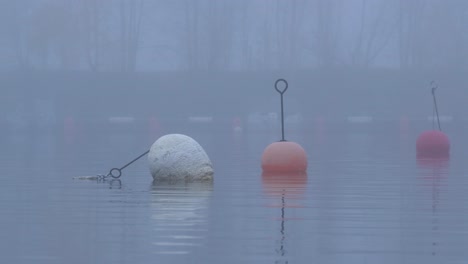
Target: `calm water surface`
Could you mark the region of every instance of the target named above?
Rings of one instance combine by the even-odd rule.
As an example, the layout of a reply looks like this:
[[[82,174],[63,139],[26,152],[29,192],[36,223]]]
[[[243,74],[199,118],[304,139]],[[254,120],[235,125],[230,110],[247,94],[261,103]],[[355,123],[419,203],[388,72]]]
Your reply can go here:
[[[133,132],[89,129],[87,133],[4,133],[1,138],[0,158],[2,181],[0,188],[0,263],[323,263],[466,263],[468,259],[468,185],[466,151],[468,142],[463,124],[445,125],[452,144],[450,160],[418,161],[415,155],[415,142],[419,133],[431,126],[427,122],[402,128],[395,122],[356,126],[316,123],[286,129],[286,138],[301,144],[308,153],[309,167],[307,174],[286,175],[279,177],[262,174],[260,163],[261,154],[268,144],[279,139],[279,129],[271,130],[251,127],[241,132],[218,128],[214,125],[206,127],[181,125],[158,133]],[[97,182],[71,179],[76,176],[104,173],[113,167],[119,167],[146,150],[159,135],[177,132],[194,137],[205,149],[215,166],[215,182],[211,185],[153,185],[145,157],[126,169],[120,181]]]

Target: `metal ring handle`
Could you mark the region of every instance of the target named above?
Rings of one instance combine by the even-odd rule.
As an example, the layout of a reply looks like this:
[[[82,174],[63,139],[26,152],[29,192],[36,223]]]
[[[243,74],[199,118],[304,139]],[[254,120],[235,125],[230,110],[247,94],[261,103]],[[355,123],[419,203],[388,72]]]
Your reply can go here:
[[[435,81],[431,81],[430,85],[432,86],[431,91],[433,95],[435,94],[435,90],[436,90],[438,86],[436,82]]]
[[[116,179],[121,177],[122,173],[121,174],[121,169],[117,168],[112,168],[109,173],[109,174],[111,177]],[[115,174],[112,172],[117,171],[118,173],[119,174]]]
[[[280,94],[284,94],[288,88],[288,82],[284,79],[278,79],[275,83],[275,87],[276,91],[280,93]],[[285,85],[283,89],[280,89],[278,86],[278,84],[281,82],[283,82]]]

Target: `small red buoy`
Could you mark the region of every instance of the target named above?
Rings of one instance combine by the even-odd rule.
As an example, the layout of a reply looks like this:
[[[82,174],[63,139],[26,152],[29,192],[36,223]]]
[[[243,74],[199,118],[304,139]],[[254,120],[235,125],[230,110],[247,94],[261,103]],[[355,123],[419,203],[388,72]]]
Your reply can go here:
[[[242,121],[241,121],[240,117],[235,117],[233,120],[233,126],[241,126]]]
[[[418,138],[416,143],[417,155],[419,157],[448,157],[450,149],[450,143],[448,138],[443,132],[436,130],[430,130],[422,133]]]
[[[235,117],[232,122],[232,127],[234,131],[238,132],[242,131],[242,122],[240,118],[241,117]]]
[[[298,144],[294,142],[288,141],[281,141],[279,142],[275,142],[269,145],[264,151],[262,157],[262,167],[263,171],[268,172],[305,172],[307,169],[307,156],[305,150]]]
[[[281,123],[282,141],[271,143],[264,151],[262,157],[262,163],[261,165],[264,172],[305,172],[307,169],[307,158],[306,153],[300,145],[294,142],[286,141],[284,135],[284,122],[283,99],[283,95],[288,88],[288,84],[286,80],[282,79],[278,79],[275,83],[275,89],[280,95],[281,101]],[[283,85],[279,85],[281,82]]]
[[[159,123],[157,119],[158,118],[152,117],[149,120],[149,124],[150,132],[155,132],[159,131],[160,127]]]
[[[65,118],[64,123],[64,128],[67,130],[74,130],[75,128],[75,121],[73,117],[68,116],[68,117]]]
[[[76,126],[75,121],[73,117],[68,116],[68,117],[65,118],[64,123],[64,134],[67,141],[71,141],[75,136],[76,132]]]

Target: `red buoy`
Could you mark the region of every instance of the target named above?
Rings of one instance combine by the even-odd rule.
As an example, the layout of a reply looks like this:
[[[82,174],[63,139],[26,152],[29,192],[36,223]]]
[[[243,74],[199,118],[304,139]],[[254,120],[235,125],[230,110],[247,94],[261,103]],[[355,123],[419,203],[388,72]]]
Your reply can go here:
[[[419,157],[426,157],[430,158],[443,157],[448,157],[450,149],[450,143],[448,138],[442,131],[434,130],[430,130],[422,133],[418,138],[416,143],[417,155]]]
[[[150,133],[155,133],[159,132],[160,126],[158,119],[154,117],[151,117],[149,120],[149,125]]]
[[[275,142],[269,145],[264,151],[262,157],[262,167],[263,171],[268,172],[305,172],[307,169],[307,156],[305,150],[298,144],[294,142],[288,141],[281,141],[279,142]]]
[[[307,158],[306,153],[300,145],[294,142],[286,141],[284,135],[284,122],[283,99],[283,95],[288,88],[288,84],[286,80],[282,79],[278,79],[275,83],[275,90],[281,95],[281,125],[282,137],[281,141],[272,143],[264,151],[262,157],[262,163],[261,165],[264,172],[305,172],[307,169]],[[280,83],[284,83],[282,87],[279,86]]]

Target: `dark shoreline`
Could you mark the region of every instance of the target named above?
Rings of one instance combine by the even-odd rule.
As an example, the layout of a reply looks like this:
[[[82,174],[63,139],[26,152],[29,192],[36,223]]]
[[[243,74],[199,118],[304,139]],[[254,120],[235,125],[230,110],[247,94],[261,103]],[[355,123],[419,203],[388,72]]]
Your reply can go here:
[[[37,71],[0,73],[0,86],[3,92],[0,102],[2,112],[7,115],[20,108],[28,115],[38,112],[34,105],[39,101],[51,108],[59,120],[71,116],[84,119],[107,118],[111,116],[132,116],[145,119],[152,117],[165,118],[185,118],[192,115],[208,115],[216,117],[244,117],[253,112],[278,112],[276,102],[278,96],[273,88],[274,81],[278,78],[286,78],[289,82],[290,88],[285,95],[286,112],[293,113],[300,112],[306,117],[331,117],[367,114],[386,117],[397,116],[426,116],[431,114],[432,104],[429,84],[432,79],[439,83],[438,97],[442,114],[446,113],[456,116],[464,116],[468,89],[463,89],[466,73],[462,71],[455,72],[374,70],[349,70],[344,69],[327,71],[263,72],[184,72],[136,73],[132,74],[114,73],[68,72],[43,72]]]

